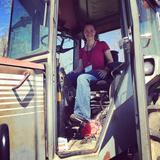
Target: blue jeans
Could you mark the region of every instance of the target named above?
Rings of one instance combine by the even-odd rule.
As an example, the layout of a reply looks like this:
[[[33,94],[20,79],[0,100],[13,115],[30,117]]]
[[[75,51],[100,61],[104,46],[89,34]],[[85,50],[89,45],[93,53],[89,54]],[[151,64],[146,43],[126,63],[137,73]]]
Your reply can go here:
[[[74,112],[74,114],[78,115],[86,119],[86,120],[90,120],[91,115],[90,102],[90,81],[94,81],[100,79],[97,73],[98,72],[92,71],[85,73],[78,73],[80,74],[74,73],[70,73],[68,76],[72,83],[73,85],[76,81],[77,78],[77,85],[75,101]]]

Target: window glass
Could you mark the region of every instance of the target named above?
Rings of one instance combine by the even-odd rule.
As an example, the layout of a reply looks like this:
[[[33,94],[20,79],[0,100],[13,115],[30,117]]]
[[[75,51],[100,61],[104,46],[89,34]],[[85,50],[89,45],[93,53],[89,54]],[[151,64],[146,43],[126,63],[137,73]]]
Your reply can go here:
[[[11,2],[10,0],[6,0],[4,1],[0,0],[0,56],[6,56],[7,52],[8,38],[9,22],[10,20],[11,6]]]
[[[45,1],[43,0],[25,1],[19,0],[15,0],[13,5],[13,9],[11,25],[10,30],[9,47],[9,51],[8,56],[14,58],[18,58],[38,53],[48,49],[48,28],[47,24],[43,24],[44,19],[43,21],[45,10]]]
[[[98,35],[98,38],[100,41],[104,41],[109,45],[110,49],[110,50],[114,50],[118,51],[118,55],[119,59],[120,62],[124,62],[124,54],[123,49],[120,49],[119,44],[119,40],[123,39],[122,38],[121,34],[121,30],[120,29],[116,29],[118,30],[114,30],[109,32],[102,33]],[[84,40],[81,41],[82,45],[80,46],[84,47],[85,43],[84,44]]]
[[[57,38],[57,46],[61,46],[64,50],[66,49],[73,48],[65,52],[61,52],[57,53],[57,58],[59,59],[60,67],[63,67],[66,73],[68,73],[73,70],[73,49],[74,43],[73,39],[69,38],[64,37],[66,38],[63,39],[64,40],[62,45],[62,39],[62,38],[59,35]],[[57,33],[60,34],[61,36],[61,33]]]
[[[63,54],[60,54],[60,67],[63,67],[64,68],[66,73],[68,73],[72,71],[73,69],[73,49]]]
[[[119,48],[119,40],[122,39],[121,32],[121,30],[119,29],[117,30],[112,31],[104,33],[103,33],[99,35],[99,39],[102,41],[104,41],[109,45],[110,49],[111,50],[115,50],[119,52],[118,57],[119,55],[119,61],[123,62],[124,60],[124,55],[123,50]]]
[[[158,25],[155,11],[148,5],[146,1],[141,1],[143,0],[139,1],[138,0],[139,12],[140,29],[141,37],[141,42],[143,54],[142,52],[143,55],[159,54],[160,46],[159,42],[160,36],[160,32],[158,30]]]

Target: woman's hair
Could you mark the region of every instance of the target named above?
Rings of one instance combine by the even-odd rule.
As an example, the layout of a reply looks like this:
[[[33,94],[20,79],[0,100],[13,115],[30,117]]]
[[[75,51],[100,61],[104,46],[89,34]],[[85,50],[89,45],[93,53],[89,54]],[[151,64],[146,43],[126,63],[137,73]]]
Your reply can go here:
[[[93,26],[96,31],[96,27],[95,24],[92,23],[92,22],[88,22],[84,24],[83,27],[82,34],[83,32],[85,27],[89,25]],[[95,40],[99,40],[99,38],[97,32],[96,32],[95,36]],[[84,35],[83,33],[83,38],[86,43],[86,40]]]
[[[83,31],[85,27],[89,25],[93,26],[96,31],[96,27],[95,24],[91,23],[92,22],[88,22],[84,24],[83,27]]]

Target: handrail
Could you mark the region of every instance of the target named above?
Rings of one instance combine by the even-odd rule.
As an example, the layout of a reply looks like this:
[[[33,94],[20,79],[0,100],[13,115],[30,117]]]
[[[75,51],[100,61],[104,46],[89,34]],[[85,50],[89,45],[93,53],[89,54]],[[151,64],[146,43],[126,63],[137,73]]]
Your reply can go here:
[[[12,90],[15,90],[22,86],[23,83],[29,78],[30,74],[29,72],[25,72],[24,75],[25,76],[20,82],[17,86],[13,87]]]
[[[31,62],[24,60],[18,60],[4,57],[0,57],[0,65],[4,65],[11,66],[20,67],[34,69],[39,70],[43,70],[44,72],[45,68],[43,64],[42,64]]]

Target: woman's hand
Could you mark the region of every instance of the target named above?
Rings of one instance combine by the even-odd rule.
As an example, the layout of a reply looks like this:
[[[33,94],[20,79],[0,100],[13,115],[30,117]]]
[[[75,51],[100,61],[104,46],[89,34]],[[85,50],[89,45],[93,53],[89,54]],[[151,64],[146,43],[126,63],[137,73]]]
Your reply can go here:
[[[107,76],[108,72],[107,70],[97,70],[98,76],[102,79],[103,79]]]
[[[82,71],[83,70],[83,66],[82,59],[79,59],[78,65],[77,68],[72,71],[74,73],[78,73]]]

